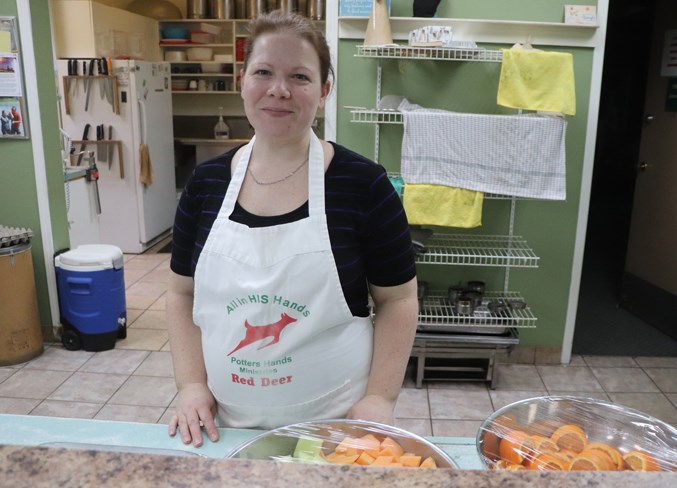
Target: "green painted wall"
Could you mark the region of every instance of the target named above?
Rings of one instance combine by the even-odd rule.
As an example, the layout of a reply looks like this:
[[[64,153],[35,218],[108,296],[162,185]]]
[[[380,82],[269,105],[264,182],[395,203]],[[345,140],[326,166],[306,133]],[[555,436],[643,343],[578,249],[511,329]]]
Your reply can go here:
[[[16,227],[29,227],[36,233],[32,241],[32,251],[41,322],[46,337],[51,337],[51,326],[58,321],[58,317],[51,317],[49,307],[42,241],[42,231],[39,218],[31,140],[0,140],[0,224]],[[30,0],[30,5],[39,91],[40,123],[43,134],[43,144],[46,157],[48,192],[55,249],[60,249],[68,246],[68,233],[64,194],[63,175],[61,168],[57,105],[48,4],[48,0]],[[3,0],[0,4],[0,16],[17,16],[17,0]],[[34,124],[36,115],[29,112],[26,117]]]
[[[524,329],[521,333],[521,345],[561,347],[566,318],[580,191],[592,65],[592,49],[547,47],[547,50],[573,53],[576,84],[577,114],[568,118],[566,150],[567,154],[567,198],[565,202],[531,201],[518,201],[514,233],[523,236],[541,259],[539,269],[511,269],[509,289],[521,292],[538,318],[536,329]],[[382,95],[402,95],[419,105],[469,113],[510,114],[516,112],[496,105],[500,63],[483,63],[400,61],[383,61]],[[375,107],[376,60],[354,58],[358,40],[340,40],[339,46],[337,141],[369,157],[374,157],[374,132],[371,125],[350,123],[350,113],[343,106]],[[443,0],[437,13],[441,17],[480,19],[561,22],[563,18],[563,3],[552,0],[513,0],[509,2],[502,0]],[[505,272],[499,268],[419,265],[419,278],[428,281],[432,289],[446,290],[449,285],[473,279],[486,280],[489,289],[502,290]],[[390,170],[397,170],[399,166],[403,125],[381,125],[379,161]],[[474,231],[486,234],[506,234],[508,230],[510,202],[500,200],[485,201],[482,227]],[[392,0],[392,16],[411,16],[411,1]],[[511,46],[483,44],[485,48],[496,49]],[[460,233],[456,228],[447,232]]]
[[[563,22],[563,14],[564,4],[597,5],[597,0],[568,0],[564,2],[552,0],[441,0],[436,16],[443,18],[499,20],[548,22]],[[411,17],[413,13],[413,0],[391,0],[391,17]]]

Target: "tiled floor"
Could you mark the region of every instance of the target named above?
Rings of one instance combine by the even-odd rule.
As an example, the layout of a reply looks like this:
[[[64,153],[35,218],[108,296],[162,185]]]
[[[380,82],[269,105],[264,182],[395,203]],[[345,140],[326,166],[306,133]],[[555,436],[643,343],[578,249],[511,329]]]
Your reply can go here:
[[[166,423],[173,412],[173,402],[176,395],[164,318],[169,259],[169,254],[125,255],[125,273],[129,326],[127,338],[117,342],[115,349],[101,352],[67,351],[57,344],[49,345],[41,356],[27,363],[0,368],[0,413],[87,418],[157,423]],[[677,358],[574,356],[570,365],[501,364],[498,369],[497,388],[490,391],[484,383],[434,382],[416,390],[411,374],[407,376],[396,409],[397,425],[421,435],[474,437],[481,422],[496,409],[520,399],[549,394],[575,394],[616,402],[638,409],[677,426]]]

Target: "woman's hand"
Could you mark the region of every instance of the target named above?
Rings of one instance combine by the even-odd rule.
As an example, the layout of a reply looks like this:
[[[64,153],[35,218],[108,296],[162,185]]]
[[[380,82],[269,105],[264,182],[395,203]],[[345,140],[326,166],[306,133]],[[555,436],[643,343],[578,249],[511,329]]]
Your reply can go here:
[[[393,410],[394,412],[394,403],[383,397],[378,395],[366,395],[351,408],[347,415],[347,419],[363,420],[392,425],[394,422]]]
[[[212,394],[206,385],[201,383],[193,383],[183,386],[179,391],[176,412],[169,424],[169,435],[173,437],[176,433],[178,428],[183,443],[188,444],[192,442],[195,448],[202,446],[203,442],[201,427],[204,426],[207,435],[212,442],[218,441],[219,435],[214,420],[216,413],[216,402]]]

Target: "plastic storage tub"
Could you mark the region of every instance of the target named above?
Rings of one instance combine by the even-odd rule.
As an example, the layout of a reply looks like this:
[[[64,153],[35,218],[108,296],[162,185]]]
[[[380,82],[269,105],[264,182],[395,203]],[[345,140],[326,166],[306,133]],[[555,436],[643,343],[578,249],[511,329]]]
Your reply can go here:
[[[101,351],[113,349],[117,338],[126,338],[126,308],[123,261],[123,253],[118,247],[110,245],[83,245],[55,257],[55,261],[61,320],[63,326],[62,343],[66,349],[71,350]]]

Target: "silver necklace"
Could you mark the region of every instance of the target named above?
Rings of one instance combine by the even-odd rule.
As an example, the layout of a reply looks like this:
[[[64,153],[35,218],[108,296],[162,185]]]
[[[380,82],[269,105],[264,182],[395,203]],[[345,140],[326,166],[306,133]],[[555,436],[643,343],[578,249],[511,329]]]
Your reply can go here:
[[[308,157],[295,169],[284,177],[280,179],[269,182],[262,182],[257,179],[252,172],[249,166],[247,168],[248,173],[249,173],[256,184],[264,186],[267,185],[271,185],[279,183],[284,181],[288,179],[294,175],[302,168],[303,168],[308,161]]]

